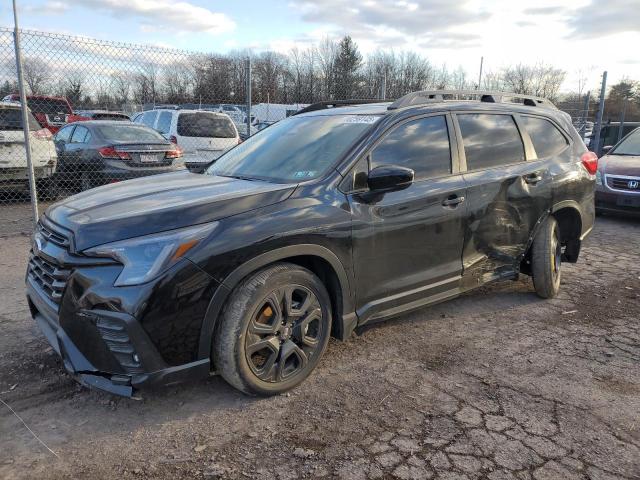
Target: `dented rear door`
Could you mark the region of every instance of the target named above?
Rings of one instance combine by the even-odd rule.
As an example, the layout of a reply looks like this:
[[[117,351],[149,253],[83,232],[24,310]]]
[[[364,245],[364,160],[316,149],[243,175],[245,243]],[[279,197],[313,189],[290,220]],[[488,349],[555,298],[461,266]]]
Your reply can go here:
[[[462,140],[462,162],[466,171],[463,175],[467,185],[468,214],[462,258],[463,268],[463,288],[476,286],[494,278],[511,275],[516,271],[525,252],[537,222],[543,217],[551,202],[551,178],[547,162],[542,160],[526,161],[535,157],[529,137],[519,123],[517,116],[501,112],[457,113],[456,118],[457,132]]]

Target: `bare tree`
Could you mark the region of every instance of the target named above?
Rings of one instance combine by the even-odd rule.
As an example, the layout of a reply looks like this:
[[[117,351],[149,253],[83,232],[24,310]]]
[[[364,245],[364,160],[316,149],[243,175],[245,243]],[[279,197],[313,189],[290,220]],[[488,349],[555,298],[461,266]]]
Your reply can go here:
[[[51,70],[45,61],[37,57],[25,57],[23,61],[23,76],[31,94],[35,95],[47,93],[47,88],[50,84],[51,80]]]

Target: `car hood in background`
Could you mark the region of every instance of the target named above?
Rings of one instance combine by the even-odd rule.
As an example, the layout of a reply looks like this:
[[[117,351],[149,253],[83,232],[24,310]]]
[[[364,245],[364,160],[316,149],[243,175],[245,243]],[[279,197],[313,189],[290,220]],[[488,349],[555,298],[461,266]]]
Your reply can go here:
[[[80,251],[100,244],[213,221],[286,200],[295,189],[295,185],[286,185],[180,172],[141,178],[99,187],[73,196],[53,205],[47,210],[46,215],[51,221],[73,232],[76,251]]]
[[[603,156],[599,161],[600,169],[602,173],[609,175],[616,175],[640,177],[640,156],[617,155],[613,154]]]

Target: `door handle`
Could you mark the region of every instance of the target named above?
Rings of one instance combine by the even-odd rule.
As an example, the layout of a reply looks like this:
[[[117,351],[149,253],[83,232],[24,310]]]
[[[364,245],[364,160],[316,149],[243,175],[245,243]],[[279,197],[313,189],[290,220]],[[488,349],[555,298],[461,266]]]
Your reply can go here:
[[[453,195],[448,198],[442,202],[442,205],[446,207],[455,207],[459,204],[465,201],[465,197],[463,196],[457,196]]]
[[[534,174],[529,174],[524,176],[524,179],[527,184],[535,185],[536,184],[542,180],[542,177],[537,173],[532,173]]]

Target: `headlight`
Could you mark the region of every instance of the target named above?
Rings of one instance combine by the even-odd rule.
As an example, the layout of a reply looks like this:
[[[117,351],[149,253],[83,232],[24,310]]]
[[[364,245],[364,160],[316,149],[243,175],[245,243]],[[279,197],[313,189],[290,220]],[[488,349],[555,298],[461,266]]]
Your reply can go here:
[[[596,184],[601,186],[602,185],[603,185],[602,179],[602,175],[600,171],[598,170],[597,170],[595,175],[596,179]]]
[[[124,268],[115,282],[114,286],[126,286],[142,284],[152,279],[173,265],[189,251],[210,234],[216,227],[218,222],[217,222],[139,237],[97,246],[84,251],[86,255],[112,258],[123,264]]]

